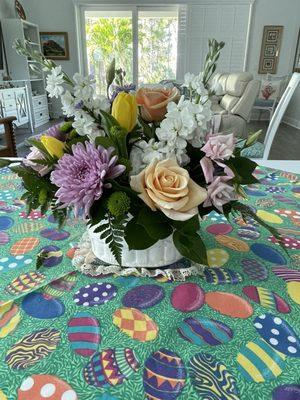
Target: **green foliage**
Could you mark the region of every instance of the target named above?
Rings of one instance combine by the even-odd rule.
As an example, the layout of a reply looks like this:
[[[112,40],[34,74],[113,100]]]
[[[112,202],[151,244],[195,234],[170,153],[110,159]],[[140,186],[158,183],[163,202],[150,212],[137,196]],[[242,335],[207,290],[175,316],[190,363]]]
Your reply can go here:
[[[68,121],[66,122],[60,126],[59,130],[63,133],[68,133],[72,131],[73,129],[73,125],[72,127],[73,121]]]
[[[1,168],[11,165],[11,164],[16,162],[17,161],[7,160],[9,159],[0,158],[0,168]]]
[[[145,230],[149,236],[157,241],[158,240],[166,238],[172,234],[173,230],[168,221],[166,217],[159,211],[153,211],[147,206],[143,206],[140,210],[137,219],[137,224],[142,225]]]
[[[196,263],[203,264],[207,265],[207,255],[205,246],[198,232],[200,227],[198,214],[188,220],[183,222],[179,221],[173,221],[173,226],[175,230],[173,234],[173,240],[176,247],[179,252],[185,257]]]
[[[225,43],[221,41],[222,42],[218,42],[214,39],[209,39],[209,50],[206,56],[205,61],[203,73],[203,83],[205,87],[208,87],[208,84],[216,69],[217,64],[216,64],[220,56],[221,51],[225,45]]]
[[[253,173],[257,166],[257,164],[253,161],[245,157],[237,156],[238,157],[233,157],[224,163],[231,168],[235,175],[235,177],[232,181],[237,184],[244,185],[260,182],[253,176]]]
[[[41,212],[44,213],[47,211],[50,206],[51,202],[54,197],[57,187],[54,185],[47,179],[38,175],[39,174],[30,168],[27,168],[22,165],[12,166],[11,169],[14,172],[23,180],[23,185],[25,189],[25,192],[22,197],[23,200],[26,200],[27,206],[27,210],[28,214],[32,210],[38,209],[41,206]]]
[[[116,72],[116,66],[115,59],[114,57],[110,64],[106,72],[106,78],[107,90],[108,90],[110,86],[113,82],[115,78]]]
[[[207,255],[205,246],[199,234],[195,233],[186,233],[176,230],[173,235],[173,240],[176,247],[179,252],[185,257],[196,263],[207,265]]]
[[[107,78],[106,71],[108,70],[113,56],[116,60],[116,64],[121,65],[123,70],[127,71],[127,80],[129,83],[133,81],[132,64],[133,53],[132,24],[131,18],[110,18],[100,17],[101,18],[86,20],[87,45],[88,57],[90,64],[96,78],[98,87],[101,93],[105,92],[107,88],[107,83],[112,80]],[[163,79],[176,79],[175,72],[172,61],[172,55],[174,48],[174,42],[173,38],[176,37],[177,22],[177,18],[139,18],[139,45],[140,49],[139,68],[139,74],[143,82],[158,82]]]
[[[125,227],[126,221],[126,215],[119,218],[114,217],[113,215],[108,212],[106,215],[107,220],[96,228],[94,232],[96,233],[100,233],[100,239],[105,240],[105,242],[109,247],[112,253],[117,261],[119,265],[121,265],[122,259],[122,244],[124,236]]]
[[[106,149],[110,148],[108,147],[113,147],[115,146],[114,142],[108,137],[100,136],[95,139],[95,145],[98,146],[100,145]]]
[[[125,230],[125,239],[127,243],[130,250],[142,250],[146,249],[150,247],[155,243],[157,242],[157,240],[151,237],[147,232],[144,226],[141,225],[137,223],[137,218],[133,218],[128,222],[126,227]]]

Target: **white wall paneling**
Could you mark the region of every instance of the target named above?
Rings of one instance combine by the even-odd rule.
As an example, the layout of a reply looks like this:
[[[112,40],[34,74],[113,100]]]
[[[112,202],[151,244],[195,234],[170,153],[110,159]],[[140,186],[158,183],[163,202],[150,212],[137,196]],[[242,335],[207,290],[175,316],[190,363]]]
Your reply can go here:
[[[238,4],[239,2],[228,4],[229,3],[209,4],[189,5],[188,10],[187,27],[186,34],[188,38],[187,43],[187,55],[188,61],[187,70],[194,73],[199,72],[202,68],[207,50],[208,39],[213,38],[226,43],[219,60],[218,65],[218,70],[226,72],[239,72],[244,69],[246,54],[251,4]]]

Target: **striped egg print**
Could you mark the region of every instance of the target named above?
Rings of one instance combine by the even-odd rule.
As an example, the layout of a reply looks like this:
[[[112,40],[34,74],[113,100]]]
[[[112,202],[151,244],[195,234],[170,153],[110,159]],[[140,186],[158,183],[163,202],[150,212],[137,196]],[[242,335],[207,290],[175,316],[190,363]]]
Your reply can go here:
[[[89,312],[79,312],[72,317],[69,321],[67,330],[69,342],[72,349],[75,353],[84,357],[89,357],[93,355],[96,351],[100,342],[101,338],[100,333],[100,328],[98,320],[92,316]]]
[[[245,379],[251,382],[253,381],[259,383],[268,381],[277,378],[281,374],[284,367],[286,356],[272,348],[265,340],[259,338],[247,343],[245,347],[242,348],[237,356],[238,369]]]
[[[216,346],[230,341],[233,337],[233,333],[231,329],[225,324],[219,321],[207,318],[192,317],[188,317],[182,322],[180,326],[177,330],[180,336],[187,341],[193,344],[198,346],[205,345]]]

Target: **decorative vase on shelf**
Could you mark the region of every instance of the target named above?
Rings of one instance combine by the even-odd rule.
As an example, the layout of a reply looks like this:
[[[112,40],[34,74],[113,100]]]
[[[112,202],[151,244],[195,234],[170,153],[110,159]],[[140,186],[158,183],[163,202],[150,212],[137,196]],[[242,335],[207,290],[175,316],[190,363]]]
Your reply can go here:
[[[153,269],[170,265],[182,259],[182,255],[177,250],[173,242],[172,235],[167,238],[160,240],[150,247],[144,250],[129,250],[127,243],[123,239],[122,263],[122,267],[133,267],[131,268],[140,267]],[[104,239],[100,239],[100,235],[94,232],[94,228],[88,228],[87,230],[91,244],[92,251],[97,258],[106,263],[112,265],[116,265],[118,264],[116,260]]]

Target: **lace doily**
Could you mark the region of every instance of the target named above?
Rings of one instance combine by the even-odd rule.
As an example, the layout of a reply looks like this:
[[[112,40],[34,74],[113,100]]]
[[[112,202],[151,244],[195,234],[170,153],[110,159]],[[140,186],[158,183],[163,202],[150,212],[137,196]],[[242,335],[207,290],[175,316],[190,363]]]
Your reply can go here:
[[[96,257],[92,251],[89,237],[86,231],[82,237],[72,261],[74,267],[82,273],[93,276],[113,274],[117,276],[127,276],[131,275],[145,277],[164,277],[169,280],[178,281],[183,281],[188,277],[192,276],[203,275],[203,270],[206,266],[199,264],[191,263],[187,260],[183,259],[171,265],[162,268],[152,269],[132,267],[121,267],[118,265],[108,265]]]

